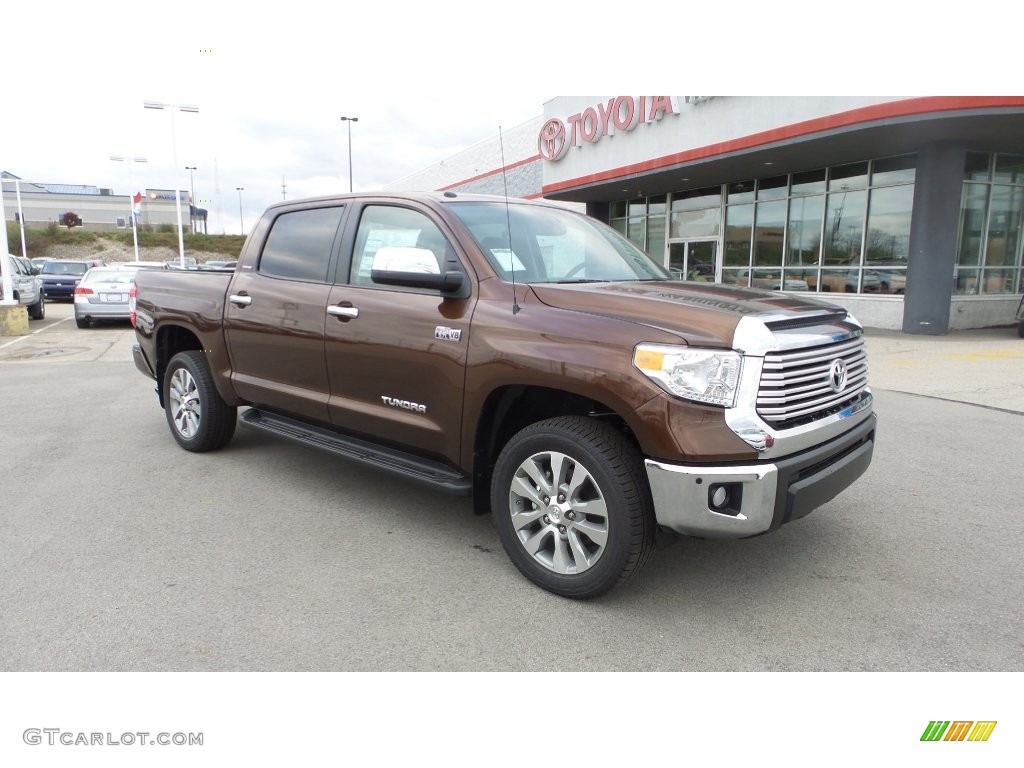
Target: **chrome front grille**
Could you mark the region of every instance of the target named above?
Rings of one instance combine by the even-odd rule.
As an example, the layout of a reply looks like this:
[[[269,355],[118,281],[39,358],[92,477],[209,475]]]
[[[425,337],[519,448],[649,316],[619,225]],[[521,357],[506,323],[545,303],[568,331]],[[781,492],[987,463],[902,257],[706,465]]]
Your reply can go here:
[[[865,395],[868,383],[867,361],[863,337],[859,335],[836,342],[766,353],[757,398],[757,413],[772,427],[783,429],[811,422],[838,412],[854,404]],[[837,360],[841,360],[846,372],[845,383],[838,393],[834,386],[833,366]]]

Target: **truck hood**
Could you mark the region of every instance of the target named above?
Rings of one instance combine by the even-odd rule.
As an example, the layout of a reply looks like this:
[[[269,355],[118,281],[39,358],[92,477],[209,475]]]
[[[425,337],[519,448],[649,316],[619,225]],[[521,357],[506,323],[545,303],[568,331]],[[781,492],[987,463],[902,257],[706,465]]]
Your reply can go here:
[[[731,348],[736,327],[743,316],[755,316],[766,324],[809,325],[824,321],[841,319],[847,315],[844,309],[821,301],[765,291],[712,284],[678,281],[636,281],[610,283],[534,284],[530,286],[539,300],[548,306],[625,320],[678,335],[690,345]]]

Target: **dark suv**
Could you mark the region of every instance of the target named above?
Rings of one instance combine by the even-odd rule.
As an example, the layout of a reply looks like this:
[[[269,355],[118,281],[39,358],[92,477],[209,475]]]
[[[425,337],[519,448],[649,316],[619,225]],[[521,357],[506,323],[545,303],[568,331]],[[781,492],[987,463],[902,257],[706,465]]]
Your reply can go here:
[[[75,261],[53,260],[45,263],[41,271],[44,293],[47,299],[61,299],[72,300],[74,290],[87,270],[94,264],[90,261]]]

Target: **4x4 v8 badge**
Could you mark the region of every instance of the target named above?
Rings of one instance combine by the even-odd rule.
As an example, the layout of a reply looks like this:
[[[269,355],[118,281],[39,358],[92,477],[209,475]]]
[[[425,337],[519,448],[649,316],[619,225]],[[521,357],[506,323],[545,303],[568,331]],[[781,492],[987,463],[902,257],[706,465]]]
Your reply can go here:
[[[457,342],[461,340],[461,329],[450,328],[443,326],[437,326],[435,329],[435,339]]]

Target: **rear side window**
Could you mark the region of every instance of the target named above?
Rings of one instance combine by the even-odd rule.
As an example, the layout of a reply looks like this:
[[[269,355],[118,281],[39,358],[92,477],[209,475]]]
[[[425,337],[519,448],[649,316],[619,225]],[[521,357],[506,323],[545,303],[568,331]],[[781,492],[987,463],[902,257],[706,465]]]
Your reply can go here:
[[[334,207],[284,213],[276,218],[263,249],[258,268],[260,273],[283,278],[321,282],[327,282],[327,274],[335,240],[344,208]]]

